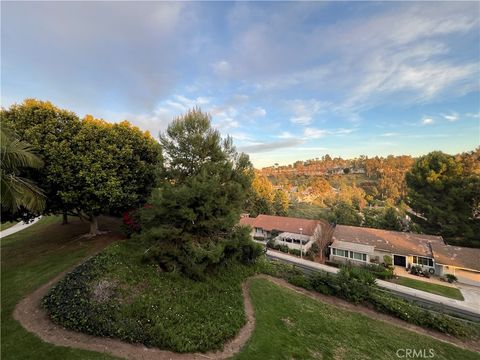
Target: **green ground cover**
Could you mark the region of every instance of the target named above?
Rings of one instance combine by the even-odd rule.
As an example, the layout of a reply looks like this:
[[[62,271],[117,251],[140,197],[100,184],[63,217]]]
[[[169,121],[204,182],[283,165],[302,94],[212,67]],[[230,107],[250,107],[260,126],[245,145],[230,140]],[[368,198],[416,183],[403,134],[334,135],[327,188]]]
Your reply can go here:
[[[262,279],[254,279],[251,285],[251,294],[256,316],[256,326],[252,337],[243,350],[235,359],[261,360],[270,359],[395,359],[397,350],[406,348],[415,350],[434,349],[434,359],[480,359],[480,354],[460,349],[454,346],[370,318],[361,314],[343,310],[280,287]]]
[[[461,293],[459,289],[452,287],[427,282],[404,277],[398,277],[398,279],[392,279],[388,281],[401,285],[416,289],[435,294],[458,300],[465,300]]]
[[[44,303],[53,320],[68,328],[96,335],[111,336],[130,342],[140,342],[149,346],[154,346],[179,352],[190,352],[220,349],[228,339],[234,337],[246,321],[241,286],[245,279],[255,273],[255,267],[231,263],[216,269],[215,273],[207,275],[205,281],[195,281],[177,272],[166,273],[161,271],[158,265],[142,263],[142,256],[146,247],[132,239],[111,246],[102,253],[81,266],[56,285],[46,297]],[[76,289],[76,295],[72,297],[72,289]]]

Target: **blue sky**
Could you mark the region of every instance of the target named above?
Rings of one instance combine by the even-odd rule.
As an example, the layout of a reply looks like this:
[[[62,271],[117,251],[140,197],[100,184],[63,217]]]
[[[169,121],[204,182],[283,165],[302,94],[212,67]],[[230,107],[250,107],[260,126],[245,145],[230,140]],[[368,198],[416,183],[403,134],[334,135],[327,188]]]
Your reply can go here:
[[[156,136],[174,118],[195,105],[211,114],[214,125],[224,134],[231,134],[238,149],[248,153],[256,167],[290,163],[326,155],[348,157],[399,154],[419,155],[434,150],[456,153],[473,149],[480,144],[480,2],[474,2],[229,2],[174,2],[1,2],[1,104],[5,107],[29,97],[52,101],[83,116],[89,114],[111,121],[128,120]]]

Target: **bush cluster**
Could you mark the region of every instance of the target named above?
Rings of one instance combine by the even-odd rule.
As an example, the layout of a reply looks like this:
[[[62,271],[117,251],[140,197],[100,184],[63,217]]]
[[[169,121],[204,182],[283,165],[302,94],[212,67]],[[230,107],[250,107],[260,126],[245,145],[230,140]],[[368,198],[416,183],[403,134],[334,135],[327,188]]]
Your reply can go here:
[[[371,269],[358,267],[342,266],[337,275],[321,272],[308,275],[293,266],[272,262],[268,266],[264,265],[262,269],[265,273],[286,279],[289,283],[309,290],[313,290],[326,295],[335,295],[355,304],[362,303],[368,306],[372,306],[377,310],[394,316],[414,324],[432,329],[455,336],[470,338],[480,336],[480,327],[470,323],[441,314],[437,314],[379,289],[375,284],[375,273]]]
[[[376,278],[383,279],[389,279],[393,278],[394,274],[394,270],[393,267],[386,267],[382,265],[376,264],[368,264],[365,269],[369,270],[372,274],[374,274]]]

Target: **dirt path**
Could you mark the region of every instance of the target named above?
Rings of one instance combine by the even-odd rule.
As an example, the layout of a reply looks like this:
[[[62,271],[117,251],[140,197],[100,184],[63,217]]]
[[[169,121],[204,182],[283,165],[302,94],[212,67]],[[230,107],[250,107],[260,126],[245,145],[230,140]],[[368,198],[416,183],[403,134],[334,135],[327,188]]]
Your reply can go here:
[[[21,323],[24,328],[40,337],[44,341],[60,346],[64,346],[106,353],[126,359],[138,360],[221,359],[226,359],[239,352],[249,339],[255,327],[254,311],[249,294],[249,286],[251,279],[245,282],[242,287],[247,322],[236,337],[227,343],[222,351],[203,353],[195,353],[181,354],[156,348],[151,348],[141,345],[126,343],[116,339],[97,337],[67,330],[53,323],[40,305],[41,300],[51,287],[64,276],[66,271],[53,279],[22,300],[16,307],[13,315],[15,319]],[[293,286],[284,280],[265,275],[259,275],[255,278],[262,278],[306,296],[351,311],[359,312],[377,320],[383,321],[393,325],[455,345],[466,349],[480,351],[480,345],[472,341],[465,342],[447,335],[419,327],[388,315],[382,314],[363,306],[357,306],[337,298],[324,295]]]

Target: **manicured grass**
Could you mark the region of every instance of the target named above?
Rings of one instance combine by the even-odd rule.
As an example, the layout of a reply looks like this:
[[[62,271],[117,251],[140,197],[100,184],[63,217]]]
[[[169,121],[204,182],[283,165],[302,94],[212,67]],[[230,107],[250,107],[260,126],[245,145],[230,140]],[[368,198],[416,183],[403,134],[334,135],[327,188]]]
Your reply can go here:
[[[404,277],[399,277],[398,279],[394,279],[388,280],[395,283],[401,285],[416,289],[435,294],[454,299],[463,301],[464,299],[459,289],[442,285],[427,282]]]
[[[0,223],[0,231],[6,230],[7,229],[17,224],[16,222],[6,222],[4,223]]]
[[[271,359],[397,359],[397,349],[414,349],[418,351],[424,349],[433,349],[436,360],[445,359],[480,359],[480,354],[464,350],[448,344],[372,319],[360,314],[346,311],[283,288],[262,279],[254,279],[251,285],[251,294],[256,316],[256,325],[253,335],[241,353],[233,358],[238,359],[258,360]]]
[[[208,274],[205,281],[195,281],[177,272],[168,273],[162,272],[157,265],[142,263],[142,255],[147,247],[132,239],[111,246],[102,253],[77,269],[54,287],[45,299],[45,305],[54,321],[68,328],[96,335],[116,337],[129,342],[139,342],[149,346],[154,346],[179,352],[205,351],[222,348],[225,342],[236,335],[245,322],[245,317],[241,285],[245,279],[254,273],[256,267],[237,264],[226,265],[217,269],[215,274]],[[74,288],[75,296],[71,295]]]
[[[15,306],[22,298],[61,272],[77,263],[95,248],[95,240],[83,241],[76,239],[80,235],[88,231],[88,224],[72,220],[71,225],[61,225],[60,217],[44,217],[39,222],[24,230],[1,240],[1,297],[2,307],[1,314],[2,318],[1,327],[1,359],[46,359],[53,360],[76,359],[80,360],[89,359],[113,359],[113,357],[98,353],[55,346],[44,342],[34,335],[28,332],[17,322],[12,317],[12,313]],[[100,223],[101,227],[107,225],[109,229],[117,227],[117,222],[109,219],[103,219]]]

